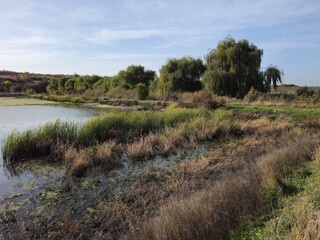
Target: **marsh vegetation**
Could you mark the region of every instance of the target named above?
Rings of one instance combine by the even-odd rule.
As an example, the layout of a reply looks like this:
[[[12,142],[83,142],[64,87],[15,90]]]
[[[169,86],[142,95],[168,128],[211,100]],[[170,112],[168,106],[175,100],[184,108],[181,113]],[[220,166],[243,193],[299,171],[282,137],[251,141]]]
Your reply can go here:
[[[13,174],[19,175],[26,171],[36,172],[40,175],[53,173],[59,168],[59,174],[51,176],[53,183],[36,189],[36,185],[25,183],[25,187],[30,189],[35,193],[26,195],[27,190],[7,196],[2,196],[1,232],[4,237],[36,238],[88,239],[93,238],[116,239],[214,239],[229,238],[240,239],[244,236],[257,237],[270,231],[269,224],[265,225],[261,221],[266,214],[269,219],[276,218],[278,213],[275,209],[281,211],[283,199],[289,194],[294,198],[302,189],[289,184],[287,179],[318,157],[314,153],[319,145],[319,111],[315,108],[305,113],[298,106],[292,107],[284,104],[276,107],[269,104],[251,105],[243,102],[241,106],[238,100],[220,99],[210,95],[196,93],[180,97],[179,101],[171,104],[163,111],[144,111],[122,112],[113,111],[93,117],[81,124],[58,120],[22,132],[14,131],[7,136],[3,148],[7,169]],[[270,111],[274,107],[277,111]]]
[[[299,88],[292,91],[278,89],[284,75],[281,69],[272,65],[263,71],[260,67],[263,50],[245,40],[226,38],[207,54],[204,61],[191,57],[169,59],[160,70],[160,75],[139,65],[131,65],[114,76],[97,76],[63,75],[51,76],[46,82],[43,91],[25,90],[27,97],[56,102],[67,102],[72,106],[105,106],[120,107],[122,111],[116,108],[82,122],[58,120],[46,123],[21,131],[12,131],[6,137],[3,144],[4,166],[9,175],[17,177],[30,174],[35,181],[26,180],[20,183],[20,192],[0,195],[0,233],[2,238],[21,239],[214,239],[297,239],[307,237],[318,238],[319,216],[318,196],[311,193],[315,188],[319,173],[320,117],[320,93],[318,89]],[[298,203],[302,198],[307,206]],[[287,225],[281,219],[288,219]],[[10,89],[7,81],[5,89]]]

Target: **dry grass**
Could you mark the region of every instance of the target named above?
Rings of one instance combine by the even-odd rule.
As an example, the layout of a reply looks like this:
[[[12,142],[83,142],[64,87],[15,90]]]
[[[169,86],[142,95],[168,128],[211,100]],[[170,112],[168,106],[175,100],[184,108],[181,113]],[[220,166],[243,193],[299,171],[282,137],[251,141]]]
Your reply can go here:
[[[123,151],[123,145],[118,143],[115,141],[109,141],[97,146],[96,148],[95,161],[95,165],[99,165],[104,168],[103,169],[107,170],[111,170],[115,168],[120,167],[122,164],[120,158]]]
[[[271,153],[257,161],[257,164],[249,165],[243,170],[231,176],[218,181],[211,187],[196,193],[189,197],[180,201],[175,201],[161,208],[160,209],[157,216],[144,223],[141,231],[135,231],[124,238],[132,239],[226,239],[230,230],[236,227],[245,219],[253,213],[263,204],[264,194],[264,181],[271,175],[276,177],[287,173],[293,169],[304,164],[306,161],[311,160],[313,151],[319,142],[318,139],[310,138],[304,138],[292,143],[287,147]]]
[[[177,94],[177,98],[180,106],[187,107],[202,107],[208,109],[216,109],[220,107],[225,105],[227,98],[214,95],[212,93],[201,91],[197,92],[191,93],[183,93]]]
[[[292,143],[288,146],[275,151],[269,154],[263,158],[257,164],[257,166],[260,170],[267,181],[272,181],[275,183],[280,183],[282,178],[284,174],[290,173],[290,170],[294,169],[298,167],[311,160],[313,156],[311,152],[315,149],[315,145],[318,143],[318,139],[308,138],[303,138]]]
[[[308,166],[310,171],[312,172],[311,176],[304,182],[303,190],[299,194],[292,198],[284,201],[283,206],[277,213],[275,217],[265,224],[264,235],[268,236],[271,239],[288,239],[299,240],[320,239],[320,216],[319,201],[320,192],[318,188],[320,176],[319,171],[320,147],[318,147],[314,155],[314,162]]]
[[[160,134],[157,134],[151,133],[146,136],[134,141],[132,144],[128,144],[127,147],[127,154],[130,159],[137,160],[140,158],[146,158],[156,155],[154,154],[159,154],[161,151],[161,146],[162,142],[161,141],[162,139]]]
[[[71,170],[70,170],[73,175],[78,176],[82,176],[91,165],[92,167],[93,161],[93,153],[92,149],[83,149],[76,153],[75,158],[74,158],[72,163]]]
[[[64,158],[66,160],[68,167],[68,171],[72,174],[76,176],[82,176],[86,173],[89,168],[98,167],[108,171],[121,166],[122,164],[120,157],[122,152],[122,145],[114,141],[109,141],[111,142],[106,142],[95,147],[87,148],[78,150],[71,146],[65,151]]]

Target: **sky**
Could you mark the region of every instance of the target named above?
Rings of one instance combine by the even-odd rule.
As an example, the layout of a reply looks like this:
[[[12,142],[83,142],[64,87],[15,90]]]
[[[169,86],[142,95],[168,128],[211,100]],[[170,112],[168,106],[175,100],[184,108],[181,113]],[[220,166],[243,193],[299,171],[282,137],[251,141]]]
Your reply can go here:
[[[157,71],[166,63],[167,59],[190,56],[202,58],[222,40],[229,36],[237,40],[245,39],[264,50],[262,69],[266,68],[269,64],[276,65],[285,72],[284,82],[305,86],[320,86],[320,0],[131,0],[0,0],[0,69],[28,72],[42,73],[85,74],[112,75],[132,64],[144,66],[148,69]]]

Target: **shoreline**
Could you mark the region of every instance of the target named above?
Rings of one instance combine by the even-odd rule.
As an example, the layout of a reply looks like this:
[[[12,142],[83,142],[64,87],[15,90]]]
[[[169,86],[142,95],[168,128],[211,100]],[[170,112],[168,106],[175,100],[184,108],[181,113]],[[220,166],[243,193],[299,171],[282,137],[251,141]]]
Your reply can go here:
[[[9,96],[7,97],[0,97],[0,106],[17,106],[36,105],[58,105],[59,103],[51,101],[45,100],[36,99],[23,97],[24,96],[18,97],[14,96],[10,97]]]

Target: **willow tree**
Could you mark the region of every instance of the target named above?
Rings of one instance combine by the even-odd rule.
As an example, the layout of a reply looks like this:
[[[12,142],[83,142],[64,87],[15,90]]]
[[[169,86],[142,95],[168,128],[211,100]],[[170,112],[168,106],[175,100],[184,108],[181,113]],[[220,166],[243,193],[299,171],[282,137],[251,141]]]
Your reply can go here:
[[[184,57],[179,59],[174,58],[168,59],[165,65],[164,64],[160,70],[159,86],[162,92],[165,93],[181,91],[196,91],[202,89],[201,82],[201,77],[205,69],[205,67],[202,60],[198,58],[188,57]]]
[[[246,40],[241,40],[237,42],[232,38],[227,38],[218,44],[217,48],[210,51],[206,57],[206,70],[203,76],[203,82],[205,89],[214,93],[220,95],[242,98],[248,93],[251,88],[253,88],[259,91],[264,91],[263,74],[260,70],[260,66],[263,53],[263,50],[258,48],[253,44],[250,43]]]

